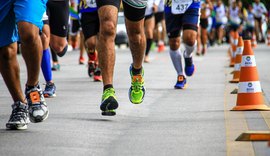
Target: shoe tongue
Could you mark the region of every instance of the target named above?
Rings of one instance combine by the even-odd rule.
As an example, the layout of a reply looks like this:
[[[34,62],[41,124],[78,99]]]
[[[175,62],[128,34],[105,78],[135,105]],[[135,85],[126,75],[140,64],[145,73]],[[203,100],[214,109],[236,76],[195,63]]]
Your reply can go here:
[[[180,75],[178,77],[178,81],[183,81],[184,80],[184,76]]]
[[[142,76],[140,75],[134,75],[133,77],[133,81],[143,82],[142,81]]]
[[[18,108],[27,109],[28,107],[28,105],[18,101],[16,102],[12,105],[12,107],[13,109]]]

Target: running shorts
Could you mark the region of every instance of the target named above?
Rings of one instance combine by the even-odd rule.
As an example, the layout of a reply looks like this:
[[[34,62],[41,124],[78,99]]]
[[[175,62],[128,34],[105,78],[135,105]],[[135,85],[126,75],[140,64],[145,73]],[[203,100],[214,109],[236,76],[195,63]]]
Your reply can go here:
[[[123,4],[124,12],[126,18],[132,21],[138,21],[144,18],[145,16],[145,11],[147,3],[147,0],[123,0]],[[99,8],[105,5],[112,5],[118,8],[119,10],[121,0],[96,0],[98,8]]]
[[[81,25],[82,29],[85,39],[86,40],[91,37],[97,35],[97,34],[99,31],[99,21],[98,12],[96,11],[92,12],[85,12],[81,14]]]
[[[47,0],[0,0],[0,33],[1,35],[5,34],[6,35],[0,37],[0,47],[6,46],[19,40],[18,30],[16,24],[21,21],[28,22],[38,27],[41,31],[43,26],[42,17],[46,9],[46,4]]]
[[[199,13],[199,9],[195,8],[193,9],[189,9],[183,14],[181,14],[175,15],[170,12],[165,12],[165,16],[167,33],[168,37],[171,38],[179,37],[182,29],[184,30],[188,29],[196,31],[198,30]]]
[[[47,14],[49,17],[49,22],[51,34],[61,37],[66,37],[68,33],[68,29],[69,11],[69,0],[65,0],[59,1],[49,0],[47,4]]]
[[[155,25],[159,23],[163,20],[164,20],[165,16],[164,18],[164,12],[158,12],[156,13],[155,14]]]

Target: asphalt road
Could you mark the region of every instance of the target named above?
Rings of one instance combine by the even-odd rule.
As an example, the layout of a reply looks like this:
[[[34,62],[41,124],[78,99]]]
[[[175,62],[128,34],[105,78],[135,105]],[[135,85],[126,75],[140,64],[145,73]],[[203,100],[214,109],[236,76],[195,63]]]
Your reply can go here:
[[[0,79],[0,156],[27,155],[38,155],[59,156],[63,155],[117,156],[132,155],[137,156],[176,156],[207,156],[244,155],[270,155],[270,151],[266,142],[252,143],[241,143],[234,141],[235,136],[229,135],[234,132],[230,123],[234,124],[242,117],[236,116],[243,114],[248,130],[270,130],[265,121],[270,120],[270,118],[263,119],[259,112],[230,113],[226,101],[233,101],[230,105],[234,105],[235,95],[227,95],[226,88],[230,85],[226,80],[232,77],[229,73],[227,51],[228,45],[210,48],[206,56],[202,57],[195,57],[196,71],[193,77],[187,77],[188,88],[184,90],[175,90],[173,87],[176,81],[177,76],[172,65],[168,52],[160,53],[152,51],[150,55],[151,63],[144,64],[146,93],[145,100],[141,105],[132,105],[128,99],[128,90],[130,86],[130,79],[128,70],[131,62],[131,56],[128,49],[117,49],[117,53],[115,70],[114,85],[120,106],[115,117],[102,117],[99,108],[102,90],[102,83],[94,81],[88,77],[86,65],[78,65],[78,51],[71,51],[64,58],[60,58],[61,66],[61,71],[52,72],[57,89],[57,98],[46,99],[50,112],[49,118],[45,122],[36,124],[31,123],[25,131],[9,131],[4,128],[10,114],[12,101],[1,76]],[[269,68],[270,48],[260,44],[255,53],[261,83],[268,103],[270,98],[270,73]],[[19,61],[21,65],[21,71],[22,87],[26,81],[26,72],[23,60],[19,55]],[[40,83],[44,84],[44,79],[40,75]],[[239,132],[246,130],[238,128]]]

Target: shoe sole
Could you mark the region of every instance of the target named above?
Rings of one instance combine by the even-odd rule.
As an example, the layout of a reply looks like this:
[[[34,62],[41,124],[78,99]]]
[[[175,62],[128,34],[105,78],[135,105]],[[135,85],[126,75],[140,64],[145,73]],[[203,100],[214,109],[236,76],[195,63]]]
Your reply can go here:
[[[184,87],[178,87],[174,86],[175,89],[186,89],[187,88],[187,84],[185,84]]]
[[[101,114],[101,115],[106,116],[115,116],[116,114],[116,112],[114,111],[103,111]]]
[[[116,115],[115,109],[119,108],[118,107],[118,102],[112,97],[110,97],[106,100],[111,100],[111,102],[107,103],[107,105],[104,104],[105,100],[101,105],[100,108],[102,111],[102,113],[101,114],[105,116],[112,116]],[[110,107],[110,109],[107,108]]]
[[[27,129],[27,124],[22,125],[16,124],[11,124],[7,123],[6,125],[6,129],[11,130],[23,130]]]
[[[47,94],[43,94],[45,98],[52,98],[56,97],[56,94],[51,95]]]

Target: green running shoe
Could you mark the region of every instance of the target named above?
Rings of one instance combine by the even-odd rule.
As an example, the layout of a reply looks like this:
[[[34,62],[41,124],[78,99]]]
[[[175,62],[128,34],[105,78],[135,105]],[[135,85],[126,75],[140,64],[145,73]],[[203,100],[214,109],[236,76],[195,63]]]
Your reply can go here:
[[[129,97],[130,101],[134,104],[139,104],[143,102],[145,93],[144,82],[144,77],[143,79],[144,73],[144,71],[142,67],[141,74],[137,75],[133,75],[132,70],[132,64],[130,67],[131,84],[131,86],[129,90]]]
[[[107,116],[112,116],[116,115],[115,109],[119,108],[118,107],[118,103],[116,99],[115,92],[114,88],[109,88],[107,89],[103,92],[101,106],[100,104],[100,108],[102,111],[102,115]]]

